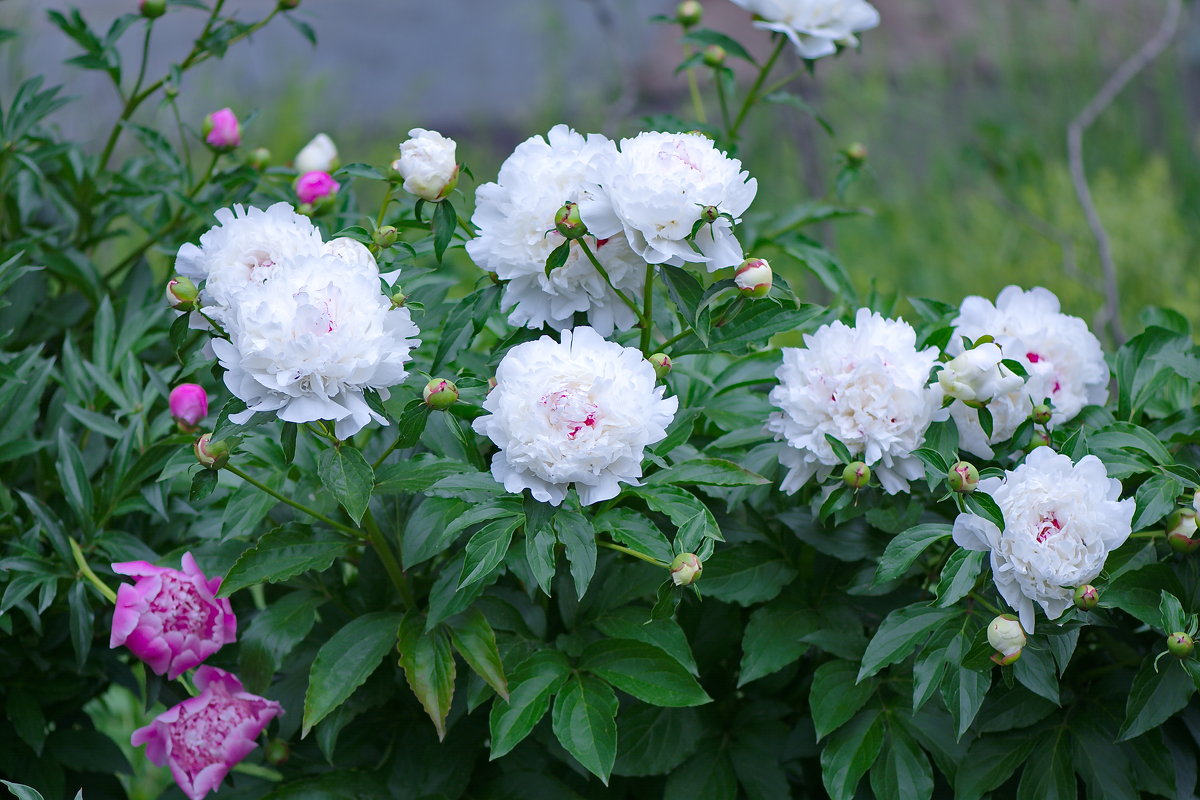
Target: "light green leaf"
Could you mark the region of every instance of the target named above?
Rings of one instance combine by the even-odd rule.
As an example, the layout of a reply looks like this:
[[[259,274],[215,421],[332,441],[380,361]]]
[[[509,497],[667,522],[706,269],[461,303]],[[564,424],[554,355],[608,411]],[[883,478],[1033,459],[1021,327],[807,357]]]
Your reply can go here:
[[[274,583],[286,580],[307,571],[325,571],[335,559],[349,554],[353,544],[346,537],[328,530],[289,525],[270,531],[261,538],[258,543],[241,554],[224,579],[218,592],[218,597],[227,597],[235,591],[253,585],[266,582]]]

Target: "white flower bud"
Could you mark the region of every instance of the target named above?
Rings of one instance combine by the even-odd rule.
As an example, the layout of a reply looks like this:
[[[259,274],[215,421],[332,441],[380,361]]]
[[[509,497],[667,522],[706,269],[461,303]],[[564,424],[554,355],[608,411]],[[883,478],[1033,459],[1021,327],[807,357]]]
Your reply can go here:
[[[335,144],[329,136],[324,133],[319,133],[298,152],[294,160],[294,166],[299,175],[313,171],[331,173],[338,167],[338,152]]]
[[[1016,661],[1027,641],[1025,633],[1016,617],[1007,613],[994,618],[987,628],[988,643],[997,651],[998,658],[992,658],[999,664],[1006,665]]]
[[[406,191],[429,202],[440,202],[453,190],[457,183],[459,169],[456,159],[456,142],[436,132],[415,128],[409,131],[410,138],[399,145],[401,156],[392,165],[404,180],[403,187]]]
[[[685,586],[690,585],[700,578],[703,568],[702,563],[696,555],[691,553],[684,553],[675,557],[669,567],[674,586]]]
[[[955,398],[970,404],[985,404],[997,396],[1006,395],[1021,388],[1023,380],[1002,364],[1003,354],[996,344],[989,342],[978,346],[961,354],[950,361],[936,375],[946,396]]]
[[[742,295],[751,298],[762,298],[771,290],[773,279],[773,273],[767,261],[760,258],[749,258],[742,262],[735,273],[734,282]]]

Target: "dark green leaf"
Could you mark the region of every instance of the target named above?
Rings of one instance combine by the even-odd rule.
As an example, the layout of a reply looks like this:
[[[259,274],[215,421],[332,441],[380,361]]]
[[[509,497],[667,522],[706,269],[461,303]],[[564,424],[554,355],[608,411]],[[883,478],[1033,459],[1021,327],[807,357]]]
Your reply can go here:
[[[509,699],[508,686],[503,667],[497,647],[494,631],[481,612],[473,608],[448,622],[451,640],[455,648],[474,671],[505,700]]]
[[[743,654],[739,670],[738,687],[779,670],[797,660],[809,649],[809,645],[801,641],[801,637],[817,629],[821,625],[817,614],[811,610],[777,607],[772,604],[755,609],[746,626],[742,643]]]
[[[832,435],[827,433],[825,436],[826,441],[830,444],[834,454],[842,464],[849,464],[855,460],[846,445]]]
[[[548,277],[552,271],[561,267],[566,263],[570,253],[571,240],[564,240],[561,244],[554,248],[547,257],[545,264],[545,273]]]
[[[553,524],[558,539],[564,546],[578,598],[582,599],[595,571],[597,556],[597,548],[591,522],[584,516],[576,512],[561,510],[555,514]]]
[[[515,668],[509,680],[510,695],[507,701],[497,697],[493,702],[490,716],[491,752],[490,759],[494,760],[506,754],[526,737],[548,710],[551,696],[561,688],[569,674],[569,666],[565,656],[555,650],[542,650],[535,653]]]
[[[742,59],[756,65],[757,63],[750,54],[741,44],[727,35],[714,30],[703,28],[689,31],[681,40],[686,43],[699,45],[700,49],[709,45],[716,45],[724,49],[727,55]]]
[[[936,589],[937,601],[936,605],[940,607],[949,607],[967,595],[973,587],[982,569],[985,555],[985,551],[972,551],[959,548],[952,553],[943,569]]]
[[[884,667],[902,660],[917,647],[932,630],[953,615],[953,611],[931,607],[924,604],[917,604],[894,610],[883,621],[867,647],[857,679],[861,681],[875,674]]]
[[[357,688],[362,685],[396,643],[402,615],[392,612],[372,612],[355,619],[340,630],[319,650],[310,670],[308,688],[305,696],[302,737],[351,696]]]
[[[273,601],[252,619],[248,628],[239,632],[239,675],[251,691],[260,692],[267,689],[275,672],[291,652],[310,632],[316,620],[316,611],[323,601],[319,596],[305,592],[293,592]]]
[[[645,702],[660,706],[679,707],[700,705],[712,701],[685,667],[663,650],[640,641],[624,639],[606,639],[591,644],[584,650],[579,667],[608,681],[618,688]]]
[[[1187,672],[1170,656],[1156,666],[1155,655],[1147,655],[1134,679],[1127,699],[1125,719],[1118,734],[1118,741],[1125,741],[1136,737],[1158,726],[1185,707],[1196,688]]]
[[[677,622],[672,619],[647,619],[646,611],[643,607],[628,606],[604,613],[596,622],[597,628],[606,635],[615,639],[632,639],[652,645],[661,649],[681,664],[694,676],[698,676],[699,672],[684,632]]]
[[[855,677],[858,669],[856,665],[848,661],[834,660],[821,665],[814,673],[809,696],[809,704],[818,741],[836,730],[852,718],[870,698],[876,689],[875,681],[869,680],[855,684]]]
[[[88,586],[82,581],[77,581],[71,585],[68,595],[70,611],[70,632],[77,670],[82,673],[86,660],[91,648],[94,635],[94,613],[91,608],[88,596]]]
[[[607,785],[615,761],[617,745],[616,717],[618,702],[611,688],[601,680],[585,675],[577,675],[567,681],[555,699],[552,720],[553,731],[561,745],[582,765]]]
[[[1132,529],[1136,531],[1145,529],[1161,520],[1175,509],[1177,500],[1182,492],[1182,485],[1174,478],[1160,474],[1152,476],[1139,487],[1135,495],[1136,510],[1132,522]]]
[[[772,599],[796,576],[796,571],[786,563],[774,549],[758,542],[721,549],[705,562],[700,584],[705,594],[723,601],[749,606]]]
[[[992,497],[979,491],[960,496],[971,513],[993,523],[1003,532],[1005,525],[1002,511]]]
[[[1074,800],[1077,796],[1077,785],[1072,762],[1070,742],[1065,726],[1056,726],[1043,735],[1033,750],[1024,768],[1017,792],[1017,800]]]
[[[839,729],[827,742],[820,755],[823,783],[832,800],[852,800],[858,783],[877,758],[882,747],[884,736],[884,721],[877,710],[869,709],[859,714],[848,724]]]
[[[452,240],[458,222],[456,212],[448,198],[436,203],[431,223],[434,239],[434,251],[436,259],[441,262],[445,251]]]
[[[453,697],[456,670],[449,637],[440,626],[430,631],[425,631],[425,621],[418,613],[410,611],[404,617],[400,625],[398,647],[400,654],[400,664],[404,671],[408,685],[434,724],[439,740],[444,740],[446,731],[445,723]]]
[[[622,776],[642,776],[670,774],[694,752],[698,743],[701,726],[696,712],[688,708],[661,708],[644,704],[634,704],[622,711],[619,726],[619,747],[613,773]]]
[[[1003,784],[1024,761],[1038,741],[1037,736],[1030,736],[1028,730],[1018,730],[1007,733],[982,737],[972,744],[955,776],[955,795],[958,800],[978,800],[986,793]]]
[[[870,774],[871,786],[876,798],[903,798],[907,800],[928,800],[932,795],[934,784],[932,770],[927,757],[915,740],[899,725],[891,725],[889,738]]]
[[[511,542],[514,531],[524,522],[524,516],[503,518],[487,524],[472,536],[466,546],[465,552],[466,556],[458,586],[461,589],[483,579],[492,573],[503,559]]]
[[[318,462],[318,474],[323,484],[341,504],[356,523],[360,521],[368,506],[375,481],[374,471],[361,452],[355,448],[347,446],[329,448],[323,452]]]
[[[874,584],[878,585],[902,576],[919,556],[933,543],[951,535],[952,526],[944,523],[928,523],[915,526],[894,537],[887,545],[876,569]]]
[[[261,538],[257,544],[242,553],[227,574],[218,592],[218,597],[225,597],[242,588],[265,582],[276,583],[310,570],[323,571],[331,565],[334,559],[349,554],[352,544],[346,537],[326,530],[297,526],[287,526],[270,531]]]

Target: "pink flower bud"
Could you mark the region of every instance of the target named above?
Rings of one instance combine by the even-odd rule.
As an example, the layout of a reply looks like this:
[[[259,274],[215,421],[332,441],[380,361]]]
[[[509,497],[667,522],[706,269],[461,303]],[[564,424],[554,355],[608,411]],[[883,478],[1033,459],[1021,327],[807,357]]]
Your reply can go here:
[[[187,699],[164,712],[148,725],[135,731],[131,740],[134,746],[146,745],[146,756],[159,767],[169,765],[174,779],[185,795],[193,800],[200,800],[209,792],[217,789],[228,772],[256,747],[256,740],[272,719],[284,712],[278,703],[247,692],[235,676],[221,669],[205,666],[195,671],[194,682],[200,692],[198,696]]]
[[[453,382],[443,379],[432,379],[423,390],[423,398],[426,405],[435,410],[445,410],[455,403],[459,397],[458,389]]]
[[[744,260],[735,272],[734,281],[742,295],[751,298],[760,298],[768,294],[772,286],[773,274],[767,260],[758,258],[751,258]]]
[[[1076,588],[1074,595],[1074,604],[1079,610],[1089,611],[1097,605],[1099,601],[1099,592],[1092,584],[1085,584]]]
[[[978,486],[979,480],[979,473],[977,467],[967,461],[959,461],[952,465],[948,473],[948,484],[952,491],[965,494],[974,492]]]
[[[208,415],[208,401],[206,393],[202,386],[192,383],[186,383],[176,386],[169,394],[169,405],[171,414],[183,431],[194,431],[198,424]]]
[[[155,566],[141,561],[112,564],[114,573],[138,578],[135,584],[122,584],[118,592],[111,630],[110,647],[124,645],[156,673],[174,679],[184,672],[198,665],[226,644],[235,641],[237,624],[229,599],[216,599],[215,594],[221,583],[221,578],[206,579],[189,552],[182,557],[183,571]]]
[[[340,188],[340,184],[327,172],[319,171],[310,171],[300,176],[295,183],[295,190],[299,200],[305,204],[314,204],[323,198],[336,194]]]
[[[204,120],[203,131],[205,142],[211,147],[217,150],[230,150],[240,145],[241,137],[240,123],[231,108],[224,108],[209,114]]]
[[[1178,509],[1167,518],[1166,527],[1166,536],[1169,546],[1176,552],[1182,554],[1189,554],[1200,547],[1200,536],[1197,536],[1197,513],[1193,507],[1183,507]]]

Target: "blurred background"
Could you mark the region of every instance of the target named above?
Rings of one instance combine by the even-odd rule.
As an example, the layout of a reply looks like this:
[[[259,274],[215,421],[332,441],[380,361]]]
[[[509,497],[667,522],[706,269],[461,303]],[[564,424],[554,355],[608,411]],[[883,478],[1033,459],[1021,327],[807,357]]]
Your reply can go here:
[[[1008,283],[1049,286],[1062,297],[1067,310],[1090,320],[1104,299],[1096,248],[1071,184],[1066,157],[1066,127],[1117,66],[1157,30],[1166,4],[1157,0],[975,0],[875,0],[884,22],[864,35],[862,50],[819,61],[814,72],[789,85],[829,123],[831,135],[807,113],[788,106],[768,106],[752,116],[738,154],[761,184],[754,211],[833,196],[839,150],[857,141],[868,148],[868,169],[843,200],[871,213],[814,228],[813,235],[835,250],[860,290],[957,302],[968,292],[993,296]],[[335,138],[343,160],[388,164],[410,127],[436,128],[460,141],[460,153],[480,182],[490,180],[514,144],[559,122],[613,136],[635,134],[640,116],[662,113],[690,114],[677,26],[647,21],[675,7],[664,0],[444,0],[420,3],[389,0],[305,0],[294,14],[317,32],[316,48],[286,21],[270,26],[226,57],[190,72],[181,97],[185,120],[197,128],[205,113],[228,104],[248,123],[243,140],[248,147],[267,146],[282,164],[321,130]],[[1112,240],[1127,328],[1146,304],[1169,304],[1200,325],[1200,167],[1197,156],[1200,103],[1200,14],[1189,4],[1171,47],[1118,97],[1085,136],[1086,166],[1096,204]],[[80,100],[60,113],[63,131],[99,147],[120,107],[110,85],[61,63],[78,51],[47,21],[45,0],[0,0],[0,25],[26,34],[0,48],[0,103],[29,75],[44,71]],[[176,8],[158,23],[150,75],[183,57],[203,20],[201,10]],[[705,25],[731,34],[762,59],[770,47],[744,11],[726,0],[705,0]],[[81,10],[96,28],[136,8],[135,0],[82,0]],[[267,14],[275,0],[228,0],[247,22]],[[141,121],[175,131],[168,110],[148,108]],[[797,67],[789,47],[778,76]],[[700,82],[715,110],[710,80]],[[796,265],[775,264],[791,278]]]

